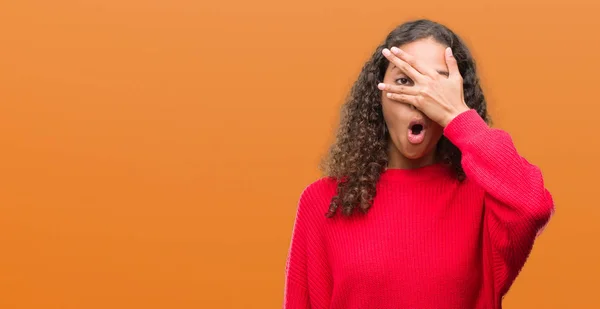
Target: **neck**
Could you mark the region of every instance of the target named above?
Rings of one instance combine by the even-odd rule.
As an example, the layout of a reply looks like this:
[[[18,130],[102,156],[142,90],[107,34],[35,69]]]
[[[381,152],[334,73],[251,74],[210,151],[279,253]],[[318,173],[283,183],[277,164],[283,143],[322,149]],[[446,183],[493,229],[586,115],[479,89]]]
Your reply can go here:
[[[413,159],[405,157],[395,146],[394,144],[390,142],[388,152],[388,169],[413,169],[422,167],[430,165],[436,163],[435,157],[436,159],[435,151],[431,151],[422,157],[421,158]]]

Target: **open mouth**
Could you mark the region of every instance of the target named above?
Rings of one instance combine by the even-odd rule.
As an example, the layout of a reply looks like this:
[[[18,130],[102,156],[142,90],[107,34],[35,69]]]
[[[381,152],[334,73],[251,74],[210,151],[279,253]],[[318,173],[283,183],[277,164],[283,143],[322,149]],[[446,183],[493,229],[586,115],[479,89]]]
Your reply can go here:
[[[408,133],[408,141],[412,144],[418,144],[422,143],[425,137],[425,130],[426,132],[425,126],[423,121],[419,120],[414,120],[409,124]]]
[[[424,127],[422,124],[415,124],[410,127],[411,134],[417,135],[421,133],[423,131]]]

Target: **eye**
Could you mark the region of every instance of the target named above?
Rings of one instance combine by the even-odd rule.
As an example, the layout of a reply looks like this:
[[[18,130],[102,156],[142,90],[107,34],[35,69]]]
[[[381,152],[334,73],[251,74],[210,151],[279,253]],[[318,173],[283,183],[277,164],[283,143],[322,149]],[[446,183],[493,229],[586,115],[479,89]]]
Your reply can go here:
[[[406,77],[401,77],[397,79],[396,78],[396,83],[402,85],[412,85],[412,80]]]

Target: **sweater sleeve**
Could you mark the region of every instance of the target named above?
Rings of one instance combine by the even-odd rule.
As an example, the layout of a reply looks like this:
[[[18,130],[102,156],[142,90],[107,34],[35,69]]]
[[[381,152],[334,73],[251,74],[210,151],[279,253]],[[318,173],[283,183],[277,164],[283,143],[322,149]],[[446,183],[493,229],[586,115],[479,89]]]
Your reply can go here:
[[[284,296],[283,309],[327,308],[330,301],[330,295],[332,282],[323,241],[323,223],[325,219],[325,210],[319,212],[323,203],[326,202],[326,191],[323,187],[325,180],[319,180],[306,188],[300,198],[292,231],[291,241],[286,262]]]
[[[285,279],[284,298],[283,309],[310,308],[308,293],[307,271],[306,234],[306,229],[304,221],[304,214],[298,206],[292,232],[291,242],[287,258],[285,271],[286,275]]]
[[[535,239],[547,223],[554,210],[552,197],[544,185],[541,171],[518,154],[509,134],[502,130],[490,128],[473,109],[456,116],[444,129],[444,135],[462,152],[462,166],[467,177],[476,183],[485,191],[484,206],[486,225],[492,246],[495,290],[503,296],[508,290],[529,256]]]

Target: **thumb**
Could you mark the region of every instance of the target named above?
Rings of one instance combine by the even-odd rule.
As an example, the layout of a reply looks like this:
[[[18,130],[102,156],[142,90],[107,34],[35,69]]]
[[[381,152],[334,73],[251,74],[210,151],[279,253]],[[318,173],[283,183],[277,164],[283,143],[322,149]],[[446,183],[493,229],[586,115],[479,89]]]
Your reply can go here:
[[[460,76],[460,74],[457,63],[456,59],[453,54],[452,49],[448,46],[445,51],[446,64],[447,64],[450,79],[451,78],[455,78],[459,76]]]

